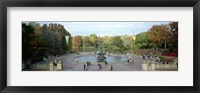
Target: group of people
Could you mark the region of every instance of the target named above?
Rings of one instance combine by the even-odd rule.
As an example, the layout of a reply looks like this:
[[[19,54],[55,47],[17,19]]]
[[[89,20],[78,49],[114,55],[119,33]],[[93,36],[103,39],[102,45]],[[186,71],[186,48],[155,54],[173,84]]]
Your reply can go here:
[[[91,62],[85,62],[87,63],[83,65],[84,69],[84,71],[87,71],[89,67],[90,65],[91,67]],[[98,63],[97,66],[100,68],[98,69],[102,69],[102,64]],[[110,63],[109,70],[112,71],[113,69],[113,67]],[[108,65],[107,61],[105,61],[105,65]],[[93,71],[94,71],[94,70],[93,69]]]
[[[91,62],[86,62],[86,64],[84,64],[84,69],[86,72],[91,65]]]
[[[102,64],[98,64],[100,70],[102,68],[101,65]]]
[[[164,62],[166,61],[162,62],[162,64],[169,64],[169,62]]]
[[[128,59],[127,62],[130,63],[134,62],[134,59]]]
[[[110,63],[109,70],[112,71],[113,69],[113,67]],[[100,70],[102,68],[101,65],[102,64],[98,64]],[[107,64],[106,63],[106,65],[107,65]]]

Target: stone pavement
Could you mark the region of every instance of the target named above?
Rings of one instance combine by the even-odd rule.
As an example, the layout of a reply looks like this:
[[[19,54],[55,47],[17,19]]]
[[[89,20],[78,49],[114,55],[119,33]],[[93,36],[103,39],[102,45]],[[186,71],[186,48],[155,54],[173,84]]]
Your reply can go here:
[[[118,63],[114,62],[110,62],[110,64],[108,61],[108,65],[103,64],[105,63],[100,63],[102,67],[103,68],[99,69],[98,63],[92,63],[91,66],[88,67],[87,71],[110,71],[110,65],[114,66],[113,67],[113,71],[140,71],[142,70],[142,66],[141,65],[143,61],[144,61],[142,57],[137,56],[133,56],[133,55],[130,57],[134,59],[134,62],[130,63],[126,62],[122,62]],[[84,71],[84,63],[80,63],[74,62],[73,57],[77,56],[77,55],[70,53],[72,54],[68,54],[62,55],[58,58],[63,62],[63,71]]]

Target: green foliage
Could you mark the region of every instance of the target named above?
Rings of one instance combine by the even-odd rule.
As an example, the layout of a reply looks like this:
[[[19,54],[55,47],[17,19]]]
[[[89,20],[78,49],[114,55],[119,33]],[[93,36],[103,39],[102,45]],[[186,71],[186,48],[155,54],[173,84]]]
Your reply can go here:
[[[132,36],[126,35],[122,35],[124,36],[104,36],[103,39],[103,47],[104,47],[106,51],[116,53],[123,53],[130,52],[131,49],[132,51],[134,43],[133,42]]]
[[[106,48],[107,51],[109,52],[122,53],[123,51],[124,50],[125,50],[123,41],[120,36],[114,36],[112,37],[107,36],[103,37],[103,47]],[[128,38],[124,37],[123,37],[124,41]],[[129,41],[126,42],[127,45],[125,46],[128,46],[127,42]],[[131,46],[130,44],[129,46]],[[127,49],[129,49],[128,47]]]
[[[123,35],[125,36],[121,36],[121,41],[122,39],[124,49],[127,50],[132,49],[134,44],[132,37],[133,36]]]
[[[160,61],[163,62],[164,61],[164,57],[163,56],[159,56]]]
[[[82,36],[83,43],[83,47],[90,47],[91,45],[91,41],[89,37],[90,36]]]
[[[116,47],[122,48],[123,46],[123,42],[120,37],[121,36],[116,36],[112,38],[111,41],[111,45],[115,46]]]
[[[73,48],[77,50],[75,51],[79,51],[82,49],[80,48],[84,48],[87,49],[88,47],[93,48],[97,48],[98,46],[98,38],[96,34],[91,34],[88,36],[75,36],[73,42],[73,46],[74,44]]]
[[[140,49],[149,48],[150,44],[149,46],[149,40],[147,36],[147,32],[144,32],[136,35],[135,47]]]
[[[98,38],[96,34],[90,34],[89,37],[91,44],[91,46],[93,46],[97,48],[98,46]]]
[[[112,41],[111,43],[111,41],[112,37],[105,36],[104,38],[103,36],[103,47],[105,48],[110,48],[111,46]],[[109,51],[110,49],[107,50]]]

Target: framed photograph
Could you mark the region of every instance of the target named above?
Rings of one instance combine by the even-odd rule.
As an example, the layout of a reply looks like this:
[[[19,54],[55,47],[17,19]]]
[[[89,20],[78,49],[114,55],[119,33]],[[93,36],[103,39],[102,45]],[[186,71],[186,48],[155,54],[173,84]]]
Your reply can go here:
[[[7,0],[0,3],[1,8],[0,43],[1,56],[0,67],[0,86],[1,92],[11,93],[12,92],[28,93],[35,92],[80,92],[118,92],[122,93],[127,92],[146,93],[152,91],[162,93],[168,92],[177,93],[199,93],[199,87],[199,49],[199,13],[200,5],[199,0],[174,0],[170,1],[160,0],[117,0],[113,1],[107,0],[87,0],[83,1],[79,0],[50,0],[46,1],[40,0],[31,1],[19,0]]]

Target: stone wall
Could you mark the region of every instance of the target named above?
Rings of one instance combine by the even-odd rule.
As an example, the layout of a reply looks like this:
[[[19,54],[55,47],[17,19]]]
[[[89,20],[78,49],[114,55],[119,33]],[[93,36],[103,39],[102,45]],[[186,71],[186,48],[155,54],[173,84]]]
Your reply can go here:
[[[155,70],[160,71],[161,71],[165,70],[163,71],[167,70],[171,71],[169,70],[173,71],[177,71],[178,69],[177,65],[178,66],[176,63],[170,64],[163,64],[152,62],[146,61],[148,62],[144,61],[146,62],[143,62],[142,67],[143,71],[157,71]]]
[[[59,60],[53,60],[55,61],[44,62],[40,62],[32,64],[31,64],[30,68],[31,66],[31,70],[32,70],[35,71],[33,70],[38,71],[62,71],[63,69],[63,62],[62,62]]]
[[[41,62],[43,63],[37,63],[31,64],[30,68],[32,69],[30,70],[49,70],[49,64],[47,63]]]

